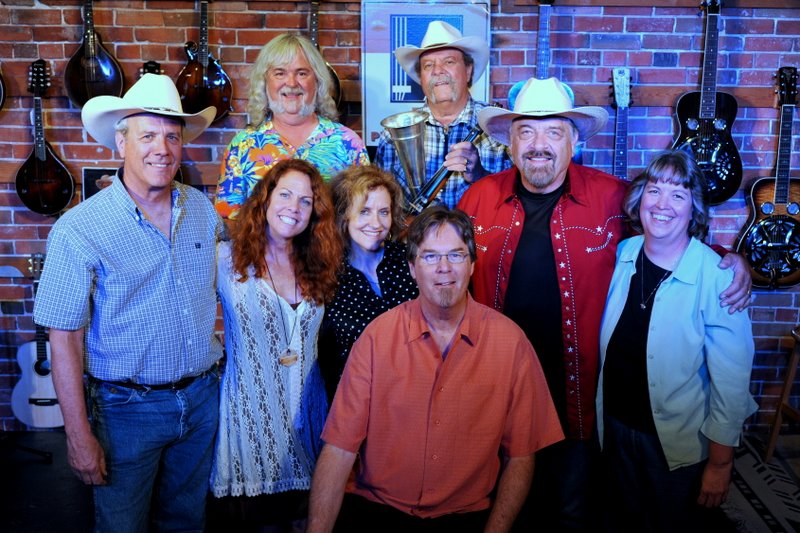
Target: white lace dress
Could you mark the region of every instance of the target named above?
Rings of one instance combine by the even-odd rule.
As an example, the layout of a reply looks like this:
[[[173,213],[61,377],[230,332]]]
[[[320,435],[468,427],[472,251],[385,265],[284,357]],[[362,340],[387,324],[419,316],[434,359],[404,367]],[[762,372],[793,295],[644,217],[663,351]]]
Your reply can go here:
[[[216,497],[267,494],[295,490],[308,490],[321,443],[319,439],[327,411],[327,401],[317,359],[317,341],[324,308],[304,299],[295,310],[274,291],[267,281],[250,276],[244,283],[237,282],[231,267],[230,244],[220,243],[217,284],[223,312],[227,360],[221,386],[219,426],[211,475],[211,490]],[[286,353],[287,338],[291,338],[289,346],[299,357],[291,366],[280,365],[279,358]]]

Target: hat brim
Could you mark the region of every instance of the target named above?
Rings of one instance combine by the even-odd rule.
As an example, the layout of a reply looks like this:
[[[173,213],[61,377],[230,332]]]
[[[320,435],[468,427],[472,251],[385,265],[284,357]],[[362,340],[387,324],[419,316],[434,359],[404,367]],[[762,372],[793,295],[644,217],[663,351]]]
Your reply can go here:
[[[513,121],[518,118],[566,118],[572,121],[578,132],[579,141],[584,142],[604,128],[608,120],[608,112],[601,107],[590,106],[574,108],[563,112],[541,111],[515,113],[499,107],[486,107],[479,112],[478,121],[483,131],[495,140],[510,147],[510,128]]]
[[[489,47],[482,39],[472,36],[467,36],[448,43],[443,43],[422,48],[414,46],[404,46],[396,48],[394,53],[397,60],[400,65],[409,77],[420,85],[420,78],[415,70],[415,65],[419,56],[426,52],[439,49],[448,48],[455,48],[470,55],[474,60],[473,84],[479,80],[485,71],[489,61]]]
[[[116,149],[116,135],[115,126],[119,120],[136,114],[147,113],[176,118],[183,120],[184,124],[182,139],[184,144],[190,142],[199,136],[210,126],[216,115],[216,109],[211,106],[195,114],[181,113],[174,111],[125,105],[122,98],[104,95],[91,98],[82,108],[81,116],[83,124],[89,134],[100,144],[114,150]]]

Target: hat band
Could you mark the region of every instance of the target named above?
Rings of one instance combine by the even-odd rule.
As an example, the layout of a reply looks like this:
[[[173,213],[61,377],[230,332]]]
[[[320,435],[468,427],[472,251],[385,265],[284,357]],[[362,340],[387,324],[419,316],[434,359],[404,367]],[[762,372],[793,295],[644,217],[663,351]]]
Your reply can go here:
[[[141,109],[144,109],[150,111],[157,111],[168,112],[177,114],[181,114],[183,113],[172,108],[164,107],[141,107]]]

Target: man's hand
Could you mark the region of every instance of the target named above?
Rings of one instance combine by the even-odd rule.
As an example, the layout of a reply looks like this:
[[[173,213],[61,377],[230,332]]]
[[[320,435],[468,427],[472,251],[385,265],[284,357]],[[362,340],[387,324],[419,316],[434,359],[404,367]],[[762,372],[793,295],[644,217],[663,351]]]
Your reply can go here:
[[[723,257],[718,266],[723,269],[732,268],[734,273],[734,277],[731,285],[720,294],[721,306],[729,306],[729,314],[746,309],[751,304],[751,290],[752,282],[747,264],[745,260],[741,255],[734,253],[728,253]]]
[[[479,154],[475,146],[469,142],[461,142],[455,144],[450,147],[450,151],[446,154],[444,162],[444,167],[451,171],[463,173],[465,181],[471,183],[487,174],[481,163]]]
[[[76,476],[84,483],[88,485],[105,485],[107,473],[104,452],[100,444],[91,432],[80,436],[68,436],[67,441],[68,462]]]
[[[708,508],[718,507],[726,500],[729,488],[733,463],[733,447],[720,444],[709,440],[709,453],[708,460],[702,475],[700,492],[697,500],[697,504]]]

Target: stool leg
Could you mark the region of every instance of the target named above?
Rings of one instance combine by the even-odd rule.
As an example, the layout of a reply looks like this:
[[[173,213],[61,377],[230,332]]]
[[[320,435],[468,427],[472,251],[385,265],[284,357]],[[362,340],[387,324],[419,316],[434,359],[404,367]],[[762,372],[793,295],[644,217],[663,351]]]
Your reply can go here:
[[[791,391],[800,359],[800,330],[797,326],[792,332],[795,342],[794,348],[788,362],[786,375],[785,377],[781,395],[776,410],[772,425],[764,458],[765,462],[769,462],[772,458],[780,431],[783,420],[784,410],[790,418],[797,420],[796,415],[797,411],[793,409],[789,403],[789,399]]]

